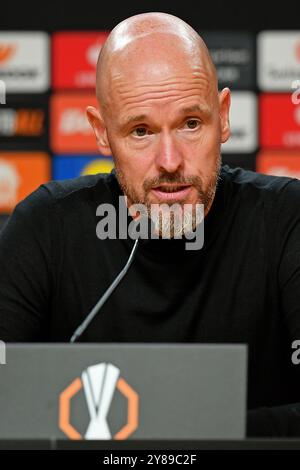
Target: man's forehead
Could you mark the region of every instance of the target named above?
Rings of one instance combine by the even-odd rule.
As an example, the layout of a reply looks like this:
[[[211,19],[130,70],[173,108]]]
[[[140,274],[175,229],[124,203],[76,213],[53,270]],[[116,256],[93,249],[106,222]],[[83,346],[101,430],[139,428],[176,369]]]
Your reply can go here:
[[[134,103],[139,103],[163,100],[179,100],[191,97],[199,97],[203,100],[209,97],[213,88],[214,82],[204,68],[198,67],[194,68],[184,67],[178,67],[162,70],[159,64],[154,64],[154,67],[137,68],[133,71],[130,67],[117,70],[112,75],[109,88],[108,93],[112,101],[116,100],[127,104]]]
[[[133,89],[139,90],[141,92],[153,89],[157,92],[171,90],[178,91],[183,90],[187,87],[198,88],[206,88],[209,83],[211,83],[211,77],[205,68],[198,67],[193,69],[181,68],[183,67],[169,68],[165,67],[165,63],[162,68],[159,64],[156,63],[152,64],[147,64],[143,67],[136,67],[134,71],[129,67],[113,71],[112,72],[110,78],[111,91],[116,90],[121,93]]]
[[[171,88],[185,86],[186,83],[192,82],[201,86],[205,86],[212,81],[212,72],[204,57],[200,55],[193,56],[182,49],[174,49],[173,44],[169,49],[168,44],[164,44],[164,47],[159,50],[154,50],[150,48],[141,49],[137,51],[136,48],[132,49],[127,53],[116,54],[115,58],[111,60],[107,72],[112,90],[116,87],[120,90],[133,88],[136,87],[141,89],[145,87],[166,89]]]

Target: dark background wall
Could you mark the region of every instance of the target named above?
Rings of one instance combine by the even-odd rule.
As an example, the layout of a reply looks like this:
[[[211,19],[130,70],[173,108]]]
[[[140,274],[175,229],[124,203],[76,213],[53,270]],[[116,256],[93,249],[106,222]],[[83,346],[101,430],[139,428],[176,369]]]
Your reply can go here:
[[[72,2],[57,0],[36,2],[32,1],[18,1],[6,0],[1,2],[0,13],[0,30],[23,29],[41,29],[50,32],[60,29],[100,29],[104,27],[110,29],[126,17],[143,12],[158,11],[170,13],[178,16],[196,28],[215,29],[248,30],[255,31],[270,29],[299,29],[300,19],[300,3],[295,1],[266,1],[254,2],[249,0],[234,1],[230,0],[180,1],[136,1],[112,0],[84,1],[76,0]]]

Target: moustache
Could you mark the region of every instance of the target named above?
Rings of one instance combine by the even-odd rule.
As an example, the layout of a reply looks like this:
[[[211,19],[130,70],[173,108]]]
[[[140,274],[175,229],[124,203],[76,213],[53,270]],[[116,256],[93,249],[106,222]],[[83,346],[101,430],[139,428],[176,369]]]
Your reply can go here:
[[[143,184],[143,188],[145,193],[149,192],[152,188],[160,186],[162,184],[169,184],[192,185],[201,188],[202,186],[202,181],[200,177],[196,176],[189,176],[185,177],[181,175],[170,174],[168,175],[162,175],[157,177],[146,179]]]

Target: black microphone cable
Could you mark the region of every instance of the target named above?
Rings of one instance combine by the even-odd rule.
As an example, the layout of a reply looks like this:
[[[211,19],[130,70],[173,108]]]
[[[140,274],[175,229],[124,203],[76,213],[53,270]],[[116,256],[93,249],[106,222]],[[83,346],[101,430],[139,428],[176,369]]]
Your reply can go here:
[[[74,343],[83,333],[102,307],[107,300],[113,292],[123,278],[127,272],[134,258],[137,248],[139,239],[136,239],[133,247],[127,262],[123,269],[121,271],[99,300],[84,320],[75,331],[70,340],[70,343]]]

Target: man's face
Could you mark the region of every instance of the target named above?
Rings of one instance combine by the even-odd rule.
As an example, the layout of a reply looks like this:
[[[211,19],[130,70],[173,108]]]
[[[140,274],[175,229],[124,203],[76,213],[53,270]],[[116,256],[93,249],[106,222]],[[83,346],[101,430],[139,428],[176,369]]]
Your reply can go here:
[[[202,203],[208,210],[213,199],[220,167],[220,143],[229,137],[223,133],[220,112],[226,120],[228,116],[229,99],[220,106],[220,99],[210,80],[208,73],[204,69],[176,55],[167,62],[150,56],[137,64],[128,58],[112,72],[109,94],[108,104],[103,113],[107,137],[114,159],[119,182],[130,203],[158,204],[167,203],[191,204]]]

